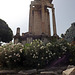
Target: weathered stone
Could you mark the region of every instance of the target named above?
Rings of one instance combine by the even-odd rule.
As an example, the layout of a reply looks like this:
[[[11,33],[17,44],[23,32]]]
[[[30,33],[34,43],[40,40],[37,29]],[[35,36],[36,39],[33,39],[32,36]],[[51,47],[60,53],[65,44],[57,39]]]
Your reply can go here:
[[[58,75],[61,75],[63,71],[68,67],[64,66],[62,67],[54,67],[46,68],[45,71],[51,71]]]
[[[40,72],[42,72],[46,70],[44,69],[38,69],[37,73],[40,74]]]
[[[67,69],[74,68],[75,68],[75,66],[73,65],[68,65]]]
[[[69,68],[71,69],[66,69],[68,70],[63,71],[62,75],[75,75],[75,68]]]
[[[15,74],[17,72],[13,70],[1,70],[0,73],[0,75],[3,74]]]
[[[23,44],[32,42],[32,40],[34,40],[34,38],[33,37],[35,35],[35,36],[41,36],[43,33],[44,35],[48,36],[46,37],[46,40],[44,36],[44,41],[43,42],[47,42],[47,37],[51,37],[50,19],[52,19],[53,20],[53,34],[54,36],[57,36],[57,31],[56,31],[56,22],[55,22],[55,10],[54,10],[55,8],[54,8],[54,5],[52,3],[53,0],[34,0],[34,1],[31,1],[31,4],[30,4],[30,14],[29,14],[29,32],[26,33],[24,34],[24,32],[22,36],[20,36],[20,28],[17,28],[17,32],[16,35],[14,36],[14,43],[19,43],[19,42]],[[50,8],[52,10],[52,18],[50,17],[50,12],[49,11]],[[35,39],[41,39],[40,37]],[[31,36],[31,33],[33,36]],[[28,34],[28,37],[27,34]],[[30,37],[31,37],[31,38]]]
[[[19,71],[18,74],[22,74],[27,75],[33,74],[33,75],[37,74],[37,70],[36,69],[32,69],[34,70],[31,70]]]
[[[57,35],[56,28],[55,15],[54,8],[52,2],[52,0],[35,0],[31,2],[30,9],[30,13],[29,26],[29,32],[31,32],[33,34],[37,35],[41,35],[43,33],[49,36],[51,36],[50,23],[50,15],[48,14],[50,14],[48,9],[47,8],[51,9],[50,8],[52,9],[52,13],[53,25],[53,34],[56,35]]]
[[[51,71],[43,71],[45,72],[40,72],[41,75],[57,75],[55,72]]]
[[[62,74],[62,70],[58,70],[56,71],[57,75],[61,75]]]

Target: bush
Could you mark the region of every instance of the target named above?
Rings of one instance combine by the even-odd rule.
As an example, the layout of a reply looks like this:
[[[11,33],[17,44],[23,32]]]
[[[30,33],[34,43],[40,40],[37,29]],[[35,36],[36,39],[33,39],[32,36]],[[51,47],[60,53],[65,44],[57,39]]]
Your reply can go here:
[[[74,60],[75,54],[75,46],[72,46],[68,43],[64,41],[60,40],[56,42],[50,43],[50,42],[46,44],[45,44],[40,40],[32,40],[34,41],[29,44],[25,44],[23,47],[23,45],[19,43],[20,44],[16,44],[10,43],[3,46],[0,46],[0,61],[1,67],[4,67],[12,69],[13,68],[21,68],[21,67],[26,69],[30,69],[34,68],[39,69],[37,68],[42,68],[46,67],[50,65],[51,66],[58,65],[60,63],[61,63],[60,65],[64,65],[65,62],[66,65],[70,64],[75,65],[74,62],[75,64],[75,58]]]
[[[8,44],[7,44],[3,46],[0,47],[0,62],[2,67],[13,68],[14,67],[18,67],[19,66],[20,68],[21,62],[21,56],[23,53],[22,49],[23,51],[23,45],[19,44],[14,44],[10,43]]]
[[[70,53],[70,59],[69,57],[70,65],[75,65],[75,46],[71,46],[71,49],[69,53]]]
[[[28,45],[28,44],[25,45],[24,50],[25,51],[25,54],[26,56],[25,55],[27,61],[25,61],[25,68],[26,66],[29,68],[30,66],[31,68],[42,68],[45,67],[49,62],[51,60],[52,52],[49,49],[46,49],[46,45],[41,41],[40,40],[35,40],[35,41],[31,42],[31,44]],[[51,45],[51,43],[48,43],[47,46],[50,46]],[[28,65],[28,66],[27,65]]]

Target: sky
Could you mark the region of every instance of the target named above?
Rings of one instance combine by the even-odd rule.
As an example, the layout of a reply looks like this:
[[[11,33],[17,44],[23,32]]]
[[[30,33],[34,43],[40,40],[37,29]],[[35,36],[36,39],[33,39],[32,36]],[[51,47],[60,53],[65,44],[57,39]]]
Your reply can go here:
[[[0,0],[0,19],[3,19],[6,23],[7,21],[7,23],[12,30],[15,36],[16,32],[16,28],[19,27],[20,27],[21,33],[28,32],[29,20],[29,6],[31,2],[32,1],[34,0]],[[53,0],[52,4],[53,2],[55,9],[56,27],[57,25],[57,34],[60,36],[63,32],[63,35],[66,31],[71,25],[71,23],[75,22],[75,0]]]

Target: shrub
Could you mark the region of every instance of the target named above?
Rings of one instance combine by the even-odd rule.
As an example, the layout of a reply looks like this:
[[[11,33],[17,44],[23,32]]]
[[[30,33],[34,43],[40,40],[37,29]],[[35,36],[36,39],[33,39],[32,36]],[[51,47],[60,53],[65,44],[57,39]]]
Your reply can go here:
[[[8,44],[7,44],[3,46],[0,47],[0,62],[3,68],[4,67],[10,68],[17,67],[18,67],[18,64],[20,67],[21,63],[21,56],[23,53],[23,45],[19,44],[21,43],[15,44],[10,43]]]
[[[52,52],[49,49],[46,49],[46,45],[41,41],[40,40],[35,40],[28,45],[28,44],[25,45],[24,50],[25,51],[25,54],[26,56],[25,55],[27,61],[24,62],[25,63],[25,68],[27,66],[28,68],[31,67],[31,68],[35,68],[36,67],[36,68],[42,68],[45,67],[49,63],[49,60],[51,60]],[[50,46],[51,45],[51,43],[48,43],[47,46]],[[28,66],[27,65],[28,65]]]
[[[60,40],[56,42],[50,43],[50,42],[46,44],[45,44],[40,40],[32,40],[34,41],[29,44],[25,44],[23,47],[23,45],[19,43],[17,44],[9,43],[3,46],[0,46],[0,61],[1,67],[4,67],[12,69],[12,68],[16,68],[20,67],[21,69],[21,67],[26,69],[30,69],[34,68],[39,69],[37,68],[42,68],[46,67],[50,65],[50,66],[54,65],[53,66],[58,64],[63,65],[64,65],[65,62],[67,66],[69,64],[75,65],[74,62],[75,64],[75,58],[74,60],[75,54],[75,46],[73,46],[68,43],[64,41]]]
[[[69,53],[70,53],[70,59],[69,57],[70,65],[75,65],[75,46],[71,46],[71,49]]]

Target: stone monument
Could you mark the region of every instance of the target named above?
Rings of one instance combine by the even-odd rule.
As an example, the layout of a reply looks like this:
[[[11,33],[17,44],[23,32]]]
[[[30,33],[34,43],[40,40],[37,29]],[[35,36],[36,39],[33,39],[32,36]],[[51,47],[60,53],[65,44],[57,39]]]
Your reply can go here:
[[[43,41],[44,42],[48,42],[47,38],[51,37],[51,33],[50,22],[50,14],[49,9],[51,9],[52,13],[52,18],[53,26],[52,24],[53,28],[53,36],[57,36],[56,26],[55,17],[55,9],[53,4],[52,3],[53,0],[33,0],[35,1],[31,1],[30,7],[29,20],[29,32],[25,33],[22,33],[22,36],[20,36],[20,28],[17,28],[17,32],[15,36],[14,37],[14,43],[18,43],[19,42],[23,44],[32,42],[32,40],[39,39]]]

